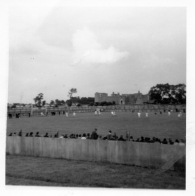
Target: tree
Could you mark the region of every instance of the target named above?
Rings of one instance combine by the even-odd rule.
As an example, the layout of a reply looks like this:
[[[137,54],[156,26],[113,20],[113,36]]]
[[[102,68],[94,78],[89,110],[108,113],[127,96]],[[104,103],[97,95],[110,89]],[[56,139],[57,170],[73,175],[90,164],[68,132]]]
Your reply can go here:
[[[66,101],[66,102],[69,107],[72,106],[72,102],[69,100]]]
[[[65,105],[65,101],[63,100],[61,100],[61,105]]]
[[[70,107],[72,104],[72,95],[75,93],[77,93],[77,89],[75,88],[71,88],[69,92],[68,93],[68,97],[70,97],[70,101],[67,103]]]
[[[43,102],[42,100],[42,105],[43,107],[46,103],[45,99]]]
[[[61,101],[57,99],[55,101],[55,106],[57,106],[61,105]]]
[[[155,86],[151,87],[149,94],[150,100],[154,101],[154,103],[159,104],[185,104],[186,102],[186,86],[185,84],[171,85],[167,84],[158,84]]]
[[[43,93],[40,93],[34,98],[35,104],[37,107],[41,107],[42,105]]]
[[[54,105],[55,103],[52,99],[50,102],[50,105]]]
[[[75,88],[71,88],[69,92],[68,91],[68,95],[70,98],[71,99],[73,94],[76,93],[77,93],[77,89]]]

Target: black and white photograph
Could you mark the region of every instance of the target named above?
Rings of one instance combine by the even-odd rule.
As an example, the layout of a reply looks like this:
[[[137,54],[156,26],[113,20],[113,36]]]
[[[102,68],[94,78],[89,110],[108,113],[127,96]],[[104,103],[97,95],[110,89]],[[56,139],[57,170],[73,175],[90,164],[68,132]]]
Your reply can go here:
[[[103,6],[78,5],[70,6],[43,6],[10,6],[8,10],[8,73],[5,142],[5,187],[28,187],[91,188],[97,190],[102,188],[109,190],[113,188],[151,190],[186,190],[186,145],[188,141],[186,128],[187,112],[187,50],[187,7],[177,6]]]

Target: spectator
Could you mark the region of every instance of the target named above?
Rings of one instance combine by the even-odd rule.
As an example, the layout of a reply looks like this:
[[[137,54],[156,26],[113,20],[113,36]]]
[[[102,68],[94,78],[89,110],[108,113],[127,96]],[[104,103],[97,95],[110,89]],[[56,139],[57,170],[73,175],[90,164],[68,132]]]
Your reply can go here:
[[[81,138],[82,139],[87,139],[86,136],[86,134],[84,133]]]
[[[113,135],[113,140],[117,140],[118,138],[118,137],[115,132]]]
[[[58,138],[59,137],[59,133],[57,132],[54,136],[54,138]]]
[[[123,135],[121,135],[118,140],[119,141],[126,141],[123,137]]]
[[[141,138],[140,142],[145,142],[144,137],[142,135]]]
[[[162,143],[160,139],[158,138],[157,137],[157,142],[159,142],[161,144]]]
[[[107,140],[113,140],[112,133],[112,131],[110,129],[109,132],[107,136]]]
[[[152,139],[153,144],[156,140],[156,138],[154,136]]]
[[[16,118],[20,118],[20,113],[16,113]]]
[[[175,143],[169,138],[169,144],[172,145]]]
[[[70,136],[70,138],[73,138],[74,137],[72,133]]]
[[[33,132],[30,132],[30,133],[29,137],[33,137]]]
[[[176,139],[174,143],[174,145],[179,145],[179,140]]]
[[[162,142],[162,144],[168,144],[167,140],[166,139],[165,137]]]
[[[35,138],[36,137],[40,137],[39,132],[36,132]]]
[[[64,138],[63,134],[61,134],[60,138],[59,136],[60,139]]]
[[[68,138],[68,135],[66,134],[65,133],[64,138]]]
[[[21,136],[22,136],[22,131],[21,129],[18,135]]]
[[[49,137],[48,133],[47,133],[43,136],[45,137]]]
[[[92,133],[91,135],[91,139],[95,139],[95,141],[98,137],[97,130],[96,128]]]
[[[130,136],[129,132],[126,132],[126,141],[129,141],[130,137]]]
[[[90,134],[91,133],[87,133],[87,139],[91,139]]]
[[[130,140],[128,141],[134,141],[133,136],[130,136]]]
[[[136,142],[140,142],[140,140],[141,139],[137,138]]]

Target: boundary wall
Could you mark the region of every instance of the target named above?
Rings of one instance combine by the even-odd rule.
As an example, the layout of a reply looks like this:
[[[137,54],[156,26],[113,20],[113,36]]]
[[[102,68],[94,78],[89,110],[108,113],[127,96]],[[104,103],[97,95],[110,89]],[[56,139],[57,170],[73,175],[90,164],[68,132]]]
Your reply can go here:
[[[93,140],[88,139],[84,140],[80,139],[68,139],[54,138],[32,137],[6,136],[6,153],[13,155],[18,155],[39,157],[58,158],[76,160],[93,161],[97,161],[115,163],[132,165],[144,167],[155,168],[159,168],[165,170],[185,170],[186,162],[186,147],[184,146],[167,145],[156,143],[146,143],[126,141]]]

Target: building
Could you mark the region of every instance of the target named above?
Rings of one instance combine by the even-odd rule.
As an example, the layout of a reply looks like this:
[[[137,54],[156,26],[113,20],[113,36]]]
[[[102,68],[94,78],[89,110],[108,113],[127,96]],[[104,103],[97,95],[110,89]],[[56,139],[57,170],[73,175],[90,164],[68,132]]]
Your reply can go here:
[[[97,103],[104,102],[113,102],[117,105],[122,105],[127,104],[125,105],[132,104],[143,104],[149,101],[149,96],[148,94],[144,95],[138,91],[138,93],[130,94],[124,94],[120,95],[118,92],[117,94],[113,92],[109,97],[107,93],[100,93],[96,92],[95,95],[95,102],[99,102]]]

